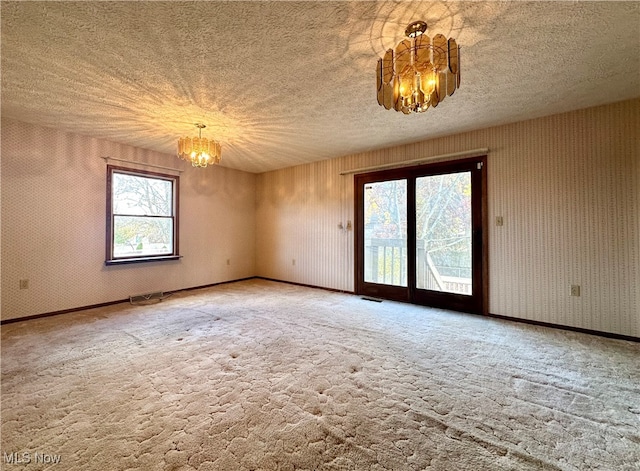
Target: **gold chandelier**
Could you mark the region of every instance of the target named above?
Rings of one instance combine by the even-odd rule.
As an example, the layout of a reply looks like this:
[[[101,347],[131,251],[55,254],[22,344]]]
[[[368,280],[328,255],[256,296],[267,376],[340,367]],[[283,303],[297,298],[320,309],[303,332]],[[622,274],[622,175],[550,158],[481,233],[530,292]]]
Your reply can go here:
[[[204,124],[197,123],[196,126],[199,130],[198,137],[188,138],[190,137],[180,138],[178,142],[178,157],[186,161],[190,161],[193,167],[207,167],[208,165],[219,164],[221,157],[221,145],[213,139],[209,140],[201,136],[202,129],[206,127]]]
[[[448,39],[441,34],[435,35],[432,40],[424,34],[428,25],[423,21],[416,21],[407,26],[404,34],[409,38],[400,42],[395,49],[388,49],[382,58],[378,59],[377,70],[377,98],[379,105],[407,114],[426,111],[430,106],[435,107],[448,95],[452,95],[460,84],[460,55],[458,46],[454,38]]]

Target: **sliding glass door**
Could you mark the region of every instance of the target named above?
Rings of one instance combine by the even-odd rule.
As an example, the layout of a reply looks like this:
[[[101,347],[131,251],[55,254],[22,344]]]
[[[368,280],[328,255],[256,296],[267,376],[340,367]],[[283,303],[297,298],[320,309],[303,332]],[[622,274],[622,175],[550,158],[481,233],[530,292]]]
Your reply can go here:
[[[485,312],[486,279],[483,275],[486,266],[485,233],[485,157],[365,174],[355,176],[356,214],[356,291],[360,294],[472,312]]]

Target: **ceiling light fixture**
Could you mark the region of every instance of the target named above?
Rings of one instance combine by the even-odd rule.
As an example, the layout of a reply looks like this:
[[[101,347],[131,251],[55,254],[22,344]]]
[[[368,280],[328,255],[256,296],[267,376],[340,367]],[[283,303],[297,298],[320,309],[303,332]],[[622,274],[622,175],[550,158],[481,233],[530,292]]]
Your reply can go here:
[[[458,46],[454,38],[449,39],[438,33],[432,40],[424,34],[428,25],[423,21],[416,21],[407,26],[404,34],[409,38],[400,42],[395,49],[388,49],[382,58],[378,59],[377,70],[377,98],[379,105],[407,114],[426,111],[430,106],[435,107],[448,95],[452,95],[460,84],[460,55]]]
[[[218,164],[221,158],[221,145],[213,139],[209,140],[201,136],[202,129],[207,126],[199,123],[195,125],[199,130],[198,137],[188,138],[190,137],[180,138],[178,142],[178,157],[186,161],[191,162],[192,166],[205,168],[209,165]]]

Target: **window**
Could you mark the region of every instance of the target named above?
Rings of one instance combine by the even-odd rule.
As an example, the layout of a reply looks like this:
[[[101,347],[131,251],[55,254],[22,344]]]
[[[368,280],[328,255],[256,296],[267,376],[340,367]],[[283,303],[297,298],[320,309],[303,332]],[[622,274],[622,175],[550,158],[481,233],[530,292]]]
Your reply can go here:
[[[178,259],[178,208],[179,176],[128,169],[109,165],[107,169],[107,224],[106,265],[114,264]]]

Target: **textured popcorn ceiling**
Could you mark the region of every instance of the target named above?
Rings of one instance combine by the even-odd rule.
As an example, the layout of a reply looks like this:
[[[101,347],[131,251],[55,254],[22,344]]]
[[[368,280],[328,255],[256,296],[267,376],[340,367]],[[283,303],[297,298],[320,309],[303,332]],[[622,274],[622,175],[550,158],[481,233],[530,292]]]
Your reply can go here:
[[[546,115],[640,96],[640,2],[161,2],[2,2],[2,116],[173,154],[179,136],[196,134],[195,122],[207,124],[203,136],[220,140],[223,147],[222,165],[254,173]],[[427,20],[431,37],[437,33],[456,38],[461,47],[462,84],[455,94],[427,113],[407,116],[378,107],[375,92],[376,59],[402,39],[405,26],[416,19]]]

